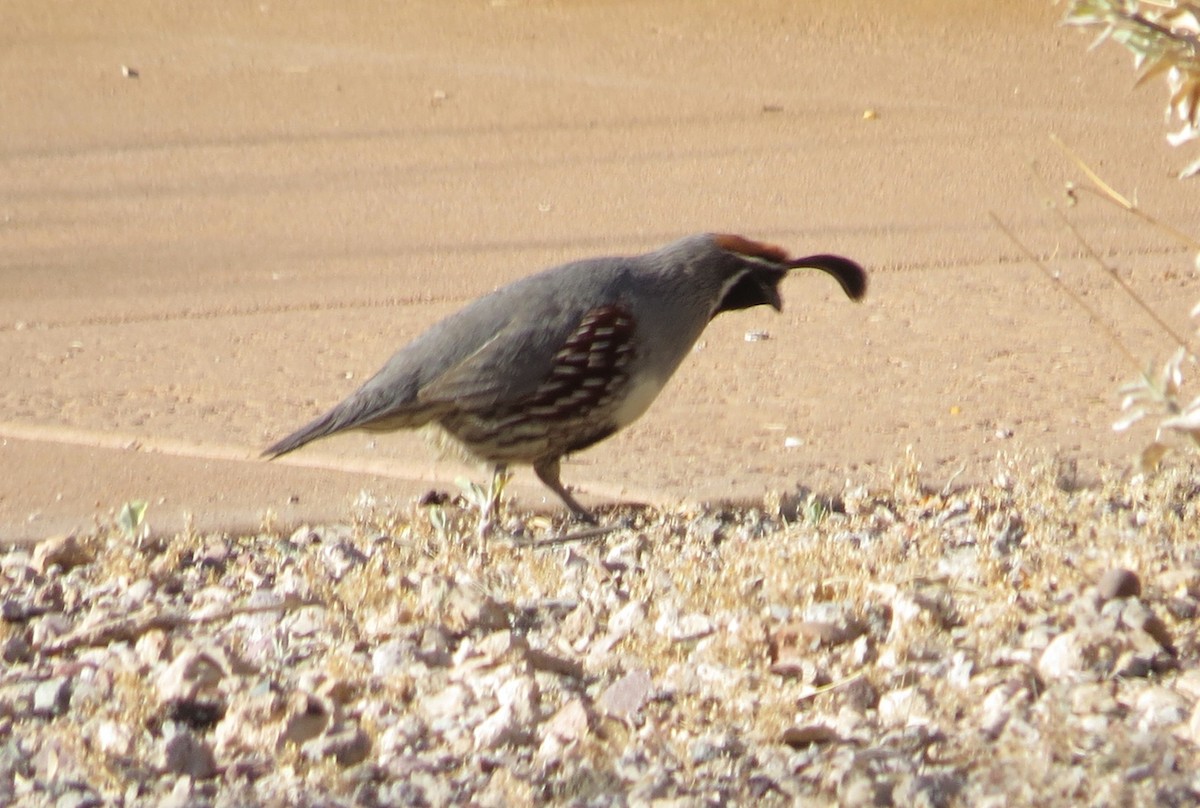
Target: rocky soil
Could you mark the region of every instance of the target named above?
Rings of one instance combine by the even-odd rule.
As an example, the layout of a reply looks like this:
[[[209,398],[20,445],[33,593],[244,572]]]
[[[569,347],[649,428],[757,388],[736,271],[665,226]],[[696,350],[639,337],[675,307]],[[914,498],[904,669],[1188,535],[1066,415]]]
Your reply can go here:
[[[616,510],[603,514],[612,531],[595,536],[536,515],[509,513],[497,535],[480,542],[469,505],[437,496],[400,504],[363,501],[347,523],[280,530],[268,524],[254,535],[158,534],[126,518],[86,535],[53,537],[0,555],[3,619],[0,623],[0,804],[70,808],[94,805],[820,805],[1191,805],[1200,799],[1200,544],[1195,536],[1200,489],[1193,469],[1079,487],[1065,463],[1002,460],[990,484],[949,492],[923,490],[915,464],[897,470],[889,491],[846,490],[830,501],[800,492],[771,497],[758,508],[671,512]]]

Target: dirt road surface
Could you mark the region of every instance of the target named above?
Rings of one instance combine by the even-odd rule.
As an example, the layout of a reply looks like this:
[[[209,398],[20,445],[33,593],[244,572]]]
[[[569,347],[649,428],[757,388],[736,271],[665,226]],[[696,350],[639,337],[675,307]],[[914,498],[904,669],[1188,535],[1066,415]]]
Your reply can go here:
[[[888,13],[878,3],[484,2],[190,4],[184,11],[141,0],[87,10],[75,3],[17,0],[0,12],[0,426],[0,538],[28,539],[108,521],[124,501],[145,499],[154,529],[229,529],[347,518],[363,493],[402,506],[414,495],[482,472],[433,457],[417,436],[344,435],[270,464],[256,458],[262,447],[338,401],[423,328],[495,286],[552,264],[592,255],[644,251],[694,231],[734,231],[800,252],[843,252],[871,269],[870,299],[854,306],[821,274],[786,280],[784,313],[759,310],[720,317],[642,422],[564,465],[564,478],[588,504],[760,498],[766,491],[879,484],[911,447],[929,485],[989,477],[998,453],[1051,452],[1089,477],[1103,464],[1125,463],[1147,434],[1113,435],[1117,386],[1137,370],[989,221],[994,210],[1116,326],[1136,356],[1166,358],[1171,346],[1082,254],[1048,208],[1075,170],[1048,138],[1054,132],[1145,208],[1186,229],[1194,191],[1172,178],[1189,157],[1163,143],[1163,86],[1134,87],[1129,55],[1111,44],[1088,54],[1089,33],[1056,25],[1063,8],[1041,1],[928,0]],[[1197,292],[1188,254],[1157,232],[1086,195],[1068,213],[1086,235],[1173,324],[1185,330]],[[526,471],[514,487],[523,504],[559,509]]]

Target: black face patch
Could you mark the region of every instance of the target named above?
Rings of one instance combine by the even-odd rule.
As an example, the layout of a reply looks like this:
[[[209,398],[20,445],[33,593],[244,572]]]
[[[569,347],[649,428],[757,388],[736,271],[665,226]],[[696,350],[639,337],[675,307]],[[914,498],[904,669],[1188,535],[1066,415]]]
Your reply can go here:
[[[714,311],[713,317],[722,312],[739,310],[762,305],[768,305],[778,309],[780,300],[776,286],[784,275],[785,271],[762,267],[757,267],[744,272],[738,280],[728,290]]]

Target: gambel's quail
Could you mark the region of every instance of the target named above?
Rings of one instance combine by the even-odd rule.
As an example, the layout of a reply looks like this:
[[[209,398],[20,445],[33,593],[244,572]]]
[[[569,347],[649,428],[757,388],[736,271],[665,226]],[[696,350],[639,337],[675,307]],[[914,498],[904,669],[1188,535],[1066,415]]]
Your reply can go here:
[[[513,463],[530,463],[538,477],[580,519],[595,521],[560,482],[560,459],[595,444],[636,420],[656,397],[713,317],[723,312],[765,305],[782,310],[778,284],[791,269],[812,268],[831,274],[851,299],[861,299],[867,287],[866,272],[855,262],[832,254],[790,258],[782,248],[727,234],[693,235],[644,255],[583,260],[556,267],[504,286],[438,323],[393,356],[382,369],[351,396],[314,421],[265,450],[264,455],[276,458],[316,439],[349,429],[386,431],[436,424],[473,457],[491,464],[499,477]]]

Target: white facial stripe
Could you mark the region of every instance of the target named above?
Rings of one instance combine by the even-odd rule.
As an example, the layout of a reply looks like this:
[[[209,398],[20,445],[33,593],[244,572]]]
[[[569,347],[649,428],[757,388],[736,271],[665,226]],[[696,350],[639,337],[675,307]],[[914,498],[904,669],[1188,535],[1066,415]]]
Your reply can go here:
[[[771,259],[764,256],[740,253],[735,253],[744,260],[758,264],[765,267],[780,268],[780,262]]]
[[[722,286],[720,292],[710,310],[710,319],[726,296],[736,284],[753,271],[749,269],[745,269],[727,279]]]

